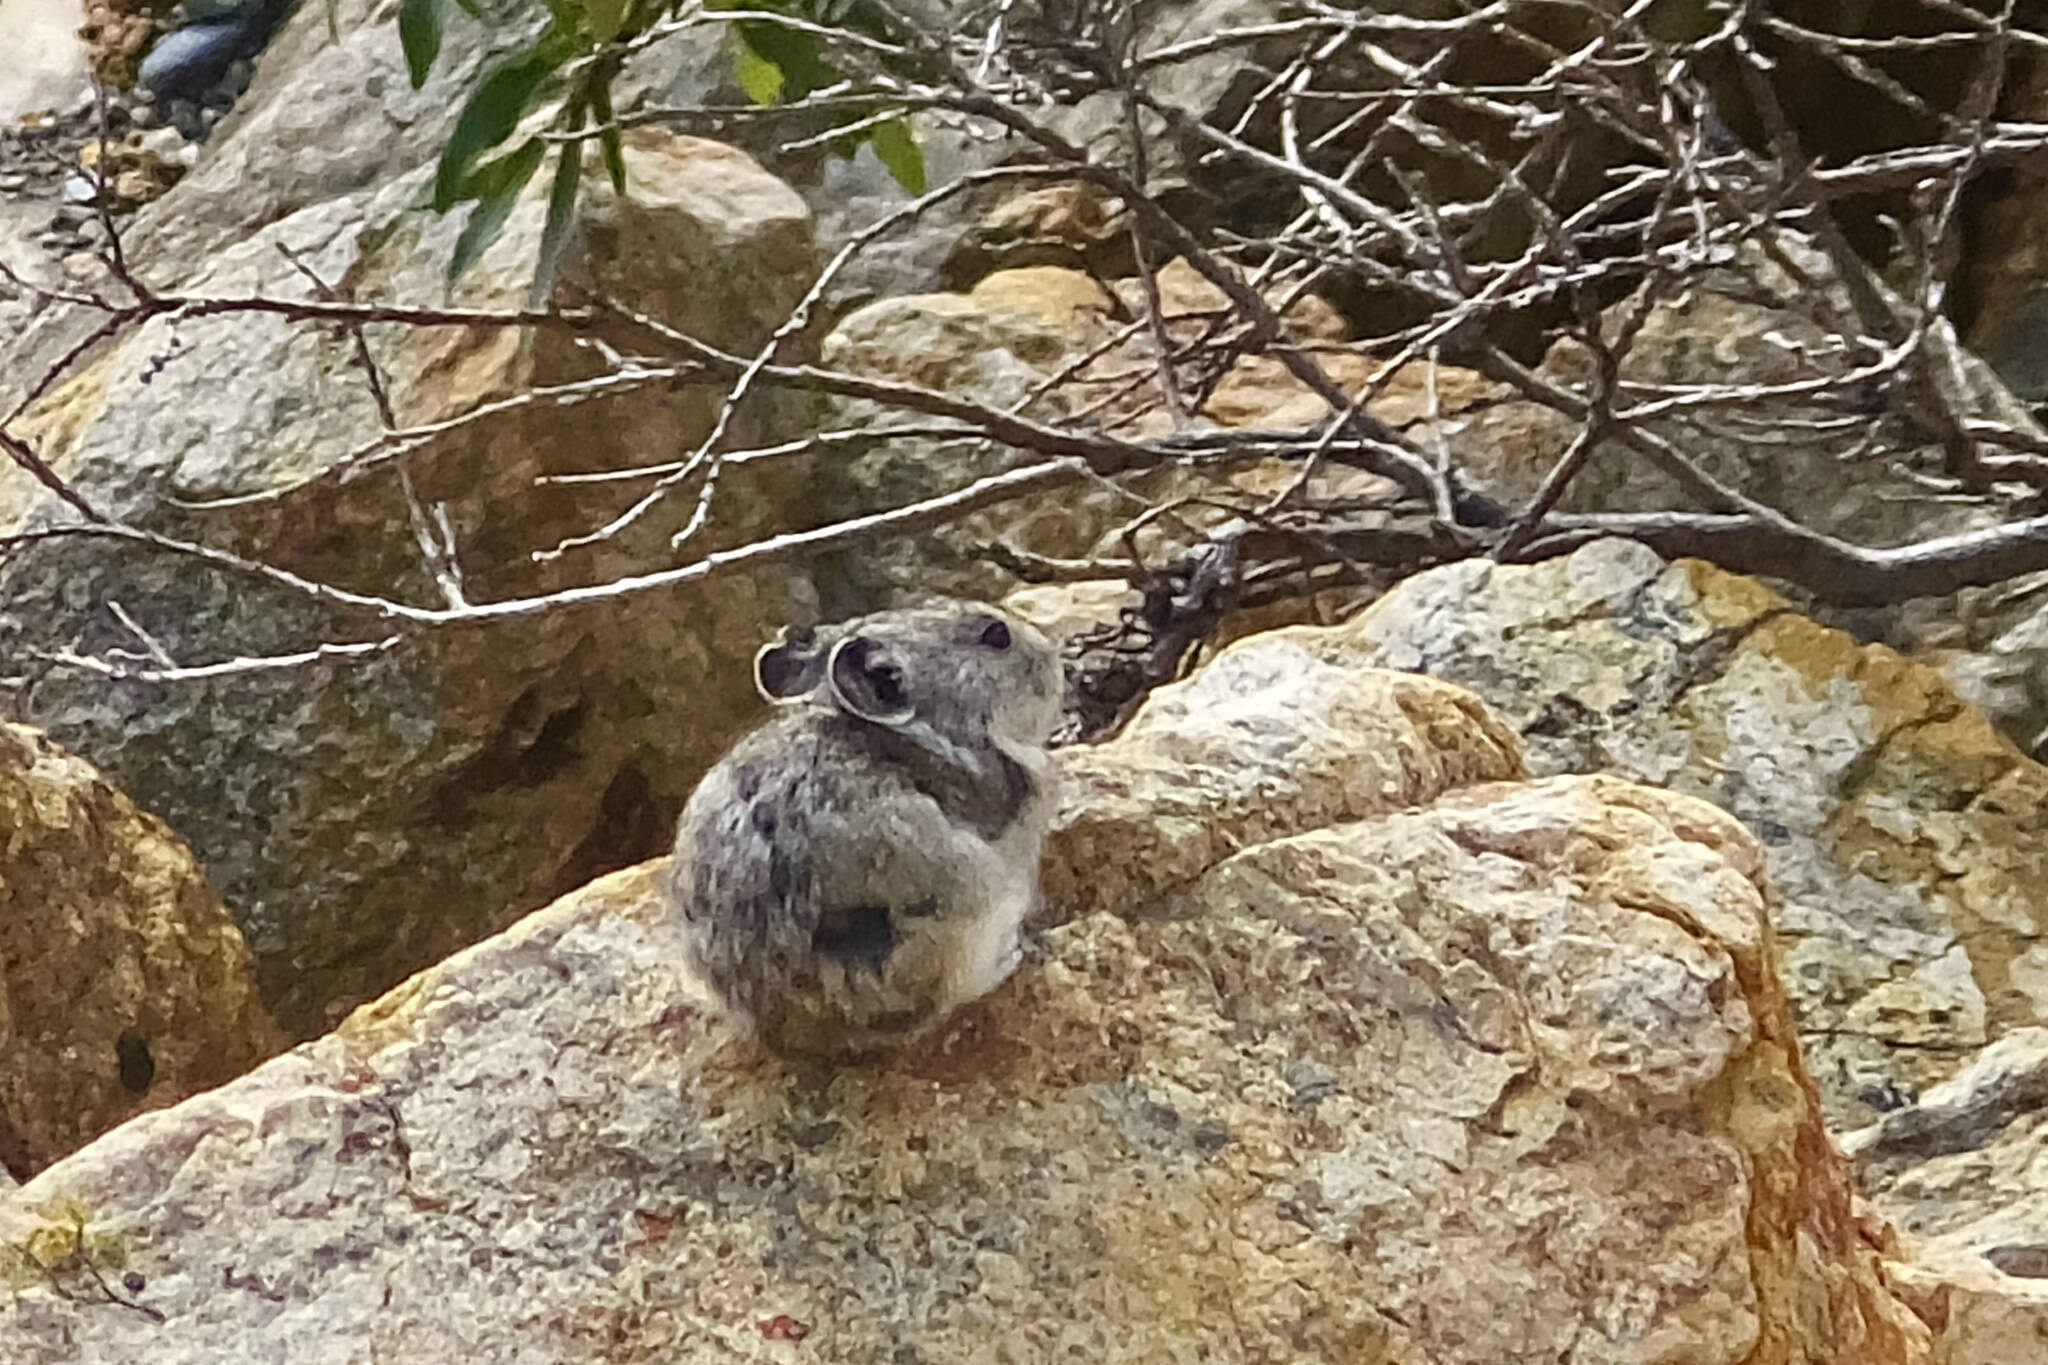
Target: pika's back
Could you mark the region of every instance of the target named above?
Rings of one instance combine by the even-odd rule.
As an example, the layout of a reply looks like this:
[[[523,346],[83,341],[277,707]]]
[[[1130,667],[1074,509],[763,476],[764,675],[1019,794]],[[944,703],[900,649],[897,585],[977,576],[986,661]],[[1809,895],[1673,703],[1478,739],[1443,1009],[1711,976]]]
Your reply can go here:
[[[1062,679],[1057,653],[1036,629],[991,607],[963,603],[882,613],[811,630],[791,630],[757,656],[757,683],[782,712],[733,748],[703,779],[682,814],[668,888],[690,962],[735,1015],[779,1045],[809,1051],[860,1050],[891,1038],[913,1036],[1004,978],[1017,959],[1017,930],[1036,901],[1037,866],[1055,797],[1054,770],[1043,745],[1058,720]]]

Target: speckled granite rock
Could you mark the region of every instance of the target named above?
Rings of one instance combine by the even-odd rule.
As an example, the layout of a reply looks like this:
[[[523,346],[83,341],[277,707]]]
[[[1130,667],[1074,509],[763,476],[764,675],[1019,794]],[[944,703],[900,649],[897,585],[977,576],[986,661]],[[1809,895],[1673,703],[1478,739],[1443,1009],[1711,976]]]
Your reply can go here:
[[[2048,1029],[2033,1027],[2015,1030],[1988,1047],[1961,1071],[1908,1106],[1843,1140],[1874,1208],[1899,1228],[1893,1275],[1911,1291],[1940,1306],[1938,1344],[1947,1365],[2044,1365],[2048,1360],[2048,1185],[2039,1174],[2048,1164]]]
[[[0,1253],[16,1291],[0,1302],[0,1354],[25,1365],[405,1362],[910,1361],[1561,1362],[1912,1363],[1926,1362],[1927,1328],[1889,1291],[1821,1122],[1774,975],[1759,848],[1734,820],[1699,802],[1599,778],[1476,787],[1426,808],[1257,843],[1194,879],[1146,919],[1097,912],[1050,930],[1040,958],[918,1056],[832,1073],[789,1068],[734,1040],[703,1005],[651,903],[655,865],[615,873],[408,983],[315,1041],[220,1090],[132,1123],[0,1200]],[[1172,777],[1132,771],[1133,795],[1173,803]]]
[[[2039,942],[2048,907],[2048,770],[2026,759],[1933,670],[1812,623],[1759,583],[1689,561],[1668,566],[1644,548],[1612,541],[1527,569],[1474,561],[1416,576],[1327,639],[1325,657],[1426,672],[1471,687],[1522,734],[1535,773],[1604,770],[1701,796],[1740,816],[1762,839],[1782,901],[1777,919],[1808,1060],[1838,1128],[1856,1128],[1941,1079],[1997,1033],[2048,1020],[2048,947]]]
[[[240,573],[126,542],[69,538],[16,549],[0,569],[0,656],[9,659],[0,705],[92,760],[193,844],[250,939],[266,1003],[301,1038],[322,1032],[360,1001],[599,873],[660,852],[691,783],[757,706],[749,662],[756,646],[806,601],[800,575],[731,576],[703,588],[480,626],[427,630],[377,658],[164,683],[118,682],[35,658],[36,651],[135,649],[117,603],[185,666],[390,637],[392,623]],[[543,477],[660,460],[709,430],[718,396],[708,385],[649,384],[595,404],[532,403],[427,436],[403,458],[421,508],[417,520],[393,463],[354,464],[385,431],[348,332],[262,315],[153,319],[123,336],[40,402],[16,428],[89,499],[139,525],[242,554],[314,580],[438,609],[448,599],[417,532],[432,507],[445,512],[467,601],[485,603],[614,579],[675,562],[667,538],[695,506],[679,497],[630,532],[542,564],[532,554],[604,524],[645,487],[540,484]],[[815,262],[802,201],[741,153],[705,141],[644,129],[628,141],[632,195],[622,200],[597,176],[564,253],[563,288],[593,288],[716,344],[753,348],[782,319]],[[540,176],[496,243],[451,292],[443,276],[462,221],[417,208],[423,180],[414,174],[369,193],[325,199],[219,250],[190,284],[209,295],[317,298],[301,266],[365,302],[518,308],[532,278],[547,188]],[[401,426],[430,426],[526,389],[590,377],[589,354],[561,329],[368,328],[364,335]],[[768,465],[724,480],[712,548],[757,533],[780,502],[800,512],[802,473]],[[0,467],[0,527],[11,531],[69,514],[11,463]],[[769,419],[753,411],[733,428],[746,441]]]
[[[25,1177],[142,1110],[164,1106],[237,1075],[283,1047],[284,1040],[256,997],[249,953],[224,906],[185,846],[84,762],[27,727],[0,723],[0,1168]]]

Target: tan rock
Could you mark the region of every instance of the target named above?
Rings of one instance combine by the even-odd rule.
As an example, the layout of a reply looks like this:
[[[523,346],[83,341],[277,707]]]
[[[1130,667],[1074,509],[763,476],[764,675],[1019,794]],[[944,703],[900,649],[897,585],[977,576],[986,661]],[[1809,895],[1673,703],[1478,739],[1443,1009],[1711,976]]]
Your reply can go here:
[[[1424,804],[1459,786],[1525,775],[1519,743],[1470,693],[1431,679],[1333,665],[1317,654],[1325,632],[1305,627],[1256,635],[1232,645],[1187,680],[1156,691],[1120,736],[1105,745],[1076,747],[1064,753],[1064,807],[1055,825],[1046,874],[1047,902],[1060,915],[1138,914],[1239,850],[1281,836]]]
[[[1059,335],[1081,344],[1104,333],[1114,303],[1097,282],[1080,272],[1054,267],[1026,267],[995,272],[977,283],[967,296],[989,308],[1028,313]]]
[[[1041,585],[1018,589],[1002,598],[1004,606],[1038,627],[1057,643],[1063,645],[1075,636],[1117,621],[1123,611],[1137,608],[1141,596],[1123,580],[1098,580],[1078,583]]]
[[[912,383],[1042,422],[1064,422],[1081,398],[1076,384],[1061,377],[1114,335],[1108,298],[1087,274],[1057,266],[1000,271],[982,280],[971,293],[934,293],[886,298],[847,315],[824,341],[821,358],[835,368]],[[1023,552],[1059,558],[1078,556],[1142,508],[1134,499],[1099,485],[1075,483],[1030,500],[962,519],[934,534],[862,547],[820,577],[826,615],[854,614],[898,595],[939,593],[996,598],[1016,584],[1009,574],[977,558],[980,547],[997,540]],[[819,455],[814,497],[832,517],[854,517],[944,493],[1040,457],[987,442],[896,436]],[[835,401],[827,426],[837,428],[901,428],[910,416],[865,400]]]
[[[1036,265],[1067,266],[1106,276],[1129,274],[1133,264],[1127,212],[1121,201],[1099,187],[1079,182],[1024,189],[1001,199],[967,227],[949,253],[944,272],[950,283],[967,284],[993,271]]]
[[[824,342],[823,359],[835,367],[912,383],[1051,424],[1081,424],[1130,441],[1156,439],[1176,431],[1140,284],[1117,280],[1113,300],[1087,272],[1040,264],[996,271],[967,291],[885,298],[847,315]],[[999,598],[1016,582],[981,553],[991,543],[1051,560],[1126,559],[1123,532],[1147,508],[1168,509],[1142,526],[1135,539],[1148,564],[1168,562],[1240,515],[1265,506],[1298,480],[1300,462],[1247,455],[1203,463],[1175,461],[1067,486],[969,518],[937,535],[849,555],[821,585],[829,614],[850,614],[897,595],[937,592]],[[914,436],[851,446],[820,456],[817,501],[831,515],[849,518],[941,494],[1041,456],[980,442],[941,442]],[[1226,375],[1202,411],[1181,413],[1181,428],[1305,426],[1326,417],[1328,405],[1268,359],[1247,358]],[[1374,410],[1405,425],[1473,401],[1482,389],[1464,372],[1409,366],[1389,376]],[[1169,336],[1179,345],[1199,341],[1225,297],[1184,262],[1174,261],[1156,275]],[[1306,493],[1319,501],[1363,504],[1384,499],[1392,486],[1380,477],[1330,462],[1313,475]],[[1297,340],[1341,338],[1344,324],[1327,301],[1304,295],[1285,314]],[[834,403],[831,427],[884,428],[904,424],[905,415],[868,402]],[[1317,358],[1360,389],[1379,363],[1334,350]],[[1176,381],[1183,408],[1196,392],[1184,378]]]
[[[1433,439],[1436,428],[1425,423],[1447,419],[1500,395],[1500,388],[1470,370],[1412,362],[1389,371],[1384,360],[1354,351],[1315,351],[1313,358],[1327,376],[1354,399],[1365,398],[1367,411],[1423,441]],[[1329,403],[1297,379],[1276,357],[1250,356],[1240,359],[1220,381],[1203,411],[1223,426],[1278,429],[1305,427],[1328,419]],[[1452,423],[1442,428],[1446,436],[1459,428]]]
[[[280,1049],[285,1042],[256,997],[248,948],[189,850],[156,819],[138,809],[93,769],[28,727],[0,722],[0,1168],[25,1178],[137,1112],[162,1107],[238,1075]]]
[[[1232,309],[1227,295],[1184,258],[1175,258],[1159,268],[1154,277],[1162,315],[1171,322],[1170,332],[1178,341],[1198,337],[1209,320],[1229,317]],[[1292,299],[1283,291],[1269,291],[1269,304],[1280,308],[1291,338],[1297,341],[1343,341],[1348,334],[1348,326],[1332,305],[1318,295],[1304,294]],[[1117,294],[1132,315],[1143,316],[1146,310],[1146,291],[1141,281],[1127,278],[1116,283]]]
[[[133,1123],[0,1200],[0,1239],[17,1292],[0,1303],[0,1348],[11,1360],[208,1365],[223,1359],[659,1361],[803,1357],[821,1361],[1376,1361],[1420,1365],[1661,1361],[1921,1365],[1927,1330],[1886,1287],[1825,1137],[1772,974],[1757,847],[1734,821],[1700,803],[1602,778],[1478,788],[1428,809],[1314,830],[1251,847],[1184,887],[1164,919],[1092,914],[1050,932],[1045,956],[966,1017],[946,1046],[886,1066],[796,1072],[733,1041],[704,1008],[651,908],[653,865],[611,875],[361,1010],[339,1030],[223,1089]]]

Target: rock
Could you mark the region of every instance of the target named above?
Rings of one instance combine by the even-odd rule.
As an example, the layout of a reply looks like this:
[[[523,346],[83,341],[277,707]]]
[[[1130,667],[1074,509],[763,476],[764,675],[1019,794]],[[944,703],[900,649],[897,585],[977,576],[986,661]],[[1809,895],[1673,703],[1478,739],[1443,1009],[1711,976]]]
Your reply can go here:
[[[103,181],[110,190],[114,204],[123,209],[130,209],[162,195],[184,174],[185,167],[179,160],[159,155],[143,146],[144,137],[133,135],[117,143],[98,138],[87,141],[80,149],[77,159],[86,172],[88,184],[96,186]],[[164,129],[174,146],[184,146],[173,130]]]
[[[139,66],[137,80],[159,98],[194,98],[221,78],[242,50],[245,34],[236,21],[196,24],[164,35],[150,48]]]
[[[97,283],[109,279],[110,273],[105,262],[93,251],[78,251],[66,255],[61,262],[66,278],[77,283]]]
[[[1138,608],[1141,596],[1122,580],[1102,580],[1063,584],[1021,587],[1002,598],[1003,606],[1040,628],[1056,643],[1065,646],[1075,637],[1118,620],[1121,612]]]
[[[95,762],[194,844],[257,953],[263,997],[287,1029],[307,1037],[395,981],[599,872],[658,852],[695,777],[754,715],[750,655],[776,626],[808,609],[804,582],[784,566],[695,589],[471,627],[434,629],[376,657],[156,685],[37,664],[5,700]],[[117,515],[335,584],[432,607],[446,604],[394,469],[349,466],[384,430],[348,334],[273,317],[156,318],[123,337],[50,393],[17,427],[87,496]],[[605,523],[645,487],[535,484],[544,475],[630,467],[687,448],[709,429],[718,399],[708,387],[659,383],[585,405],[539,404],[445,431],[405,457],[421,509],[445,507],[469,602],[525,597],[675,563],[668,539],[695,506],[686,494],[629,533],[540,564],[531,555]],[[594,175],[563,263],[562,289],[596,289],[712,343],[751,352],[794,304],[815,264],[802,202],[739,152],[656,130],[629,140],[632,197],[621,201]],[[390,624],[248,576],[114,542],[69,540],[10,555],[0,573],[0,654],[134,646],[105,603],[118,600],[184,665],[386,639]],[[424,181],[418,173],[371,196],[331,198],[222,249],[193,286],[207,293],[308,299],[316,290],[279,248],[359,301],[508,309],[523,304],[541,232],[547,176],[538,178],[497,244],[450,294],[444,268],[463,221],[418,210]],[[593,364],[568,333],[372,327],[365,333],[401,425],[434,424],[516,391],[589,377]],[[736,470],[721,485],[720,520],[693,553],[737,544],[801,502],[802,470],[768,463]],[[12,530],[61,513],[34,481],[0,468],[0,523]],[[774,412],[761,406],[740,413],[733,435],[751,442]]]
[[[1762,397],[1744,401],[1728,421],[1677,413],[1645,422],[1716,478],[1818,530],[1863,546],[1891,547],[1988,529],[2005,517],[1998,499],[1936,494],[1946,469],[1940,444],[1900,422],[1887,426],[1882,440],[1866,441],[1863,425],[1839,421],[1841,404]],[[1780,233],[1775,246],[1808,277],[1802,281],[1748,247],[1649,311],[1619,370],[1622,380],[1660,393],[1704,385],[1784,385],[1846,376],[1871,357],[1854,355],[1837,331],[1816,321],[1816,292],[1837,317],[1855,314],[1825,257],[1797,233]],[[1961,639],[1930,660],[1983,703],[2015,743],[2040,757],[2048,738],[2048,577],[2033,575],[2030,582],[2003,584],[1873,614],[1858,628],[1908,652],[1923,653],[1914,618],[1930,616],[1964,627]],[[1577,422],[1546,406],[1521,400],[1472,404],[1471,397],[1500,397],[1503,391],[1460,384],[1460,417],[1444,426],[1468,489],[1508,508],[1524,505],[1578,432]],[[1696,505],[1676,482],[1633,451],[1599,445],[1561,503],[1567,511],[1659,511]],[[1952,387],[1957,412],[2042,437],[2040,424],[1991,367],[1963,348],[1943,320],[1927,332]],[[1974,340],[2023,388],[2043,362],[2031,328],[2032,287],[2019,278],[2003,278],[1998,300],[1975,325]],[[2048,259],[2033,227],[2036,200],[2023,195],[1987,211],[2000,230],[1985,229],[2013,273]],[[1595,367],[1583,345],[1568,338],[1553,345],[1538,370],[1550,379],[1586,391]]]
[[[1985,358],[2017,396],[2031,403],[2048,402],[2048,285],[2036,285],[2022,294],[2016,305],[2000,319],[1997,331],[1988,330],[1983,345]]]
[[[2027,760],[1932,669],[1812,623],[1764,586],[1691,560],[1669,565],[1633,543],[1601,542],[1562,559],[1516,569],[1473,560],[1410,578],[1341,630],[1329,658],[1426,672],[1473,689],[1520,731],[1534,773],[1605,770],[1706,798],[1743,819],[1761,838],[1782,903],[1777,921],[1809,1061],[1833,1122],[1857,1128],[1943,1079],[1987,1041],[2010,1029],[2048,1021],[2048,951],[2038,942],[2048,917],[2048,833],[2037,816],[2048,798],[2048,770]]]
[[[154,15],[164,7],[159,0],[85,0],[85,22],[78,31],[90,50],[93,69],[101,82],[114,89],[125,89],[135,82],[138,61],[158,32]]]
[[[1173,432],[1174,419],[1161,397],[1156,348],[1138,281],[1117,281],[1114,296],[1081,270],[1043,264],[996,271],[963,293],[918,294],[881,300],[848,314],[826,338],[821,353],[830,366],[946,392],[1047,424],[1090,426],[1122,438],[1149,439]],[[1233,518],[1232,504],[1255,508],[1285,488],[1300,472],[1296,463],[1261,458],[1196,467],[1182,461],[1083,483],[960,520],[940,531],[835,558],[819,572],[829,614],[854,614],[914,592],[1000,598],[1017,582],[984,553],[989,544],[1048,558],[1125,557],[1120,530],[1146,506],[1188,500],[1171,518],[1153,519],[1138,538],[1149,563],[1169,560]],[[962,488],[973,481],[1042,458],[1016,449],[973,442],[897,436],[869,441],[843,441],[818,457],[816,504],[833,518],[859,516]],[[1211,402],[1185,421],[1190,432],[1237,426],[1301,425],[1321,419],[1328,406],[1289,377],[1240,378],[1240,371],[1279,362],[1247,359],[1226,376]],[[1198,340],[1224,302],[1222,294],[1177,260],[1156,276],[1169,337],[1179,346]],[[834,401],[819,425],[844,432],[904,426],[906,415],[863,400]],[[1327,302],[1309,295],[1286,308],[1286,321],[1303,343],[1340,336],[1344,325]],[[1378,477],[1334,464],[1319,473],[1311,491],[1324,499],[1362,498],[1386,491]],[[1417,365],[1396,376],[1372,408],[1412,416]],[[1340,375],[1362,377],[1379,367],[1368,356],[1335,355]]]
[[[22,115],[58,107],[89,86],[90,74],[86,50],[76,33],[80,17],[74,0],[12,0],[0,9],[0,49],[9,55],[0,68],[0,125],[13,126]]]
[[[1921,1365],[1928,1331],[1888,1288],[1824,1133],[1772,972],[1759,849],[1734,821],[1701,803],[1602,778],[1478,788],[1428,809],[1313,830],[1248,848],[1184,888],[1165,919],[1091,914],[1050,932],[1044,957],[975,1009],[948,1044],[885,1066],[795,1071],[729,1039],[653,918],[654,864],[611,875],[361,1010],[338,1031],[218,1091],[137,1121],[0,1200],[0,1235],[18,1289],[0,1304],[0,1349],[24,1364],[356,1359],[613,1361],[783,1358],[800,1341],[805,1360],[1362,1360],[1441,1365],[1569,1360]],[[1171,803],[1156,778],[1132,772],[1133,785]]]
[[[2048,1358],[2048,1189],[2039,1175],[2040,1154],[2048,1142],[2048,1028],[2022,1028],[2001,1038],[1950,1079],[1843,1141],[1875,1209],[1901,1229],[1892,1274],[1913,1291],[1946,1306],[1937,1341],[1950,1365],[2042,1365]]]
[[[843,318],[821,345],[822,361],[833,368],[920,385],[1042,421],[1061,420],[1067,408],[1052,392],[1059,372],[1108,334],[1112,301],[1095,282],[1076,270],[1037,267],[987,276],[971,293],[921,294],[880,300]],[[1008,574],[974,559],[976,546],[997,539],[1039,554],[1076,554],[1130,513],[1124,500],[1093,490],[1065,490],[1063,494],[968,517],[933,535],[866,546],[822,564],[817,574],[826,616],[855,615],[909,591],[995,598],[1014,585]],[[819,509],[833,519],[856,516],[939,494],[1028,461],[1025,452],[979,443],[892,436],[820,452],[812,495]],[[905,426],[906,414],[865,400],[834,400],[819,424],[829,430]]]
[[[1068,183],[1020,190],[998,201],[964,232],[945,262],[944,273],[949,287],[965,290],[993,271],[1052,264],[1082,270],[1095,277],[1110,278],[1135,274],[1128,215],[1120,201],[1092,184]]]
[[[1916,476],[1942,469],[1933,441],[1914,447],[1903,430],[1873,449],[1861,432],[1826,422],[1827,406],[1783,398],[1758,398],[1742,404],[1739,421],[1699,420],[1684,413],[1645,421],[1711,474],[1824,533],[1872,546],[1892,546],[1996,524],[1998,511],[1974,501],[1929,498]],[[1847,375],[1870,357],[1850,354],[1840,335],[1815,321],[1814,292],[1840,317],[1855,313],[1824,255],[1796,233],[1780,232],[1773,245],[1808,277],[1796,278],[1759,248],[1746,248],[1700,276],[1691,288],[1651,307],[1620,368],[1621,380],[1645,386],[1774,385]],[[1459,464],[1476,489],[1512,507],[1526,499],[1578,431],[1575,421],[1541,405],[1516,401],[1484,413],[1463,432]],[[1576,510],[1659,510],[1692,504],[1683,489],[1639,455],[1603,444],[1573,483],[1563,505]],[[1930,329],[1928,344],[1954,360],[1958,406],[1969,415],[2040,433],[2027,411],[1980,362],[1963,350],[1944,323]],[[1539,368],[1551,380],[1584,388],[1593,379],[1594,361],[1582,344],[1568,338],[1555,343]]]
[[[1189,679],[1158,690],[1114,742],[1066,750],[1064,768],[1068,801],[1055,826],[1046,874],[1047,901],[1060,914],[1079,916],[1104,909],[1133,914],[1157,903],[1239,850],[1286,835],[1424,804],[1459,786],[1526,776],[1518,739],[1466,691],[1437,681],[1332,664],[1317,654],[1329,632],[1299,627],[1252,636],[1226,649]]]
[[[266,0],[184,0],[180,6],[186,23],[195,24],[240,21],[253,13],[269,7]]]
[[[0,1167],[23,1179],[136,1113],[175,1102],[238,1075],[285,1045],[256,996],[247,947],[189,849],[86,764],[29,728],[0,722]]]
[[[2048,201],[2048,176],[2036,165],[2013,166],[1969,211],[1967,228],[1976,247],[1962,258],[1963,286],[1976,309],[1965,337],[2020,396],[2036,404],[2048,399],[2048,293],[2048,233],[2041,218]],[[2003,100],[2005,116],[2020,122],[2048,121],[2048,63],[2015,64]]]

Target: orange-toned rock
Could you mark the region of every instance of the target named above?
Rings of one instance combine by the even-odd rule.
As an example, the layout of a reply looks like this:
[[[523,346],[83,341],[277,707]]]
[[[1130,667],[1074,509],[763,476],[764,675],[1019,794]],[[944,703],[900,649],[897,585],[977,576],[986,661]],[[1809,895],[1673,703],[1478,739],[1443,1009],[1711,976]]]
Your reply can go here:
[[[27,727],[0,722],[0,1167],[24,1178],[137,1112],[163,1106],[239,1075],[282,1047],[285,1041],[256,997],[250,954],[225,907],[184,844],[86,764]]]

